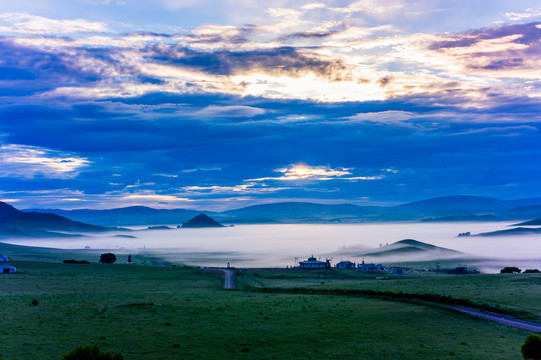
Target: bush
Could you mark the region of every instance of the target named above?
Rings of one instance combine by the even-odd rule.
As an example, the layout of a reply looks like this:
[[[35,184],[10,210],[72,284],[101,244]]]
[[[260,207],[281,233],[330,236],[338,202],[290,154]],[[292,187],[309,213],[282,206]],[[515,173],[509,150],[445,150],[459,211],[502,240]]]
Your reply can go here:
[[[105,253],[101,255],[100,258],[99,262],[102,263],[110,264],[115,262],[117,260],[115,255],[112,253]]]
[[[63,359],[66,360],[124,360],[124,357],[119,353],[102,351],[98,344],[88,344],[83,346],[79,346],[70,352],[64,355]]]
[[[537,269],[528,269],[523,272],[524,273],[540,273],[541,271]]]
[[[68,260],[63,260],[63,263],[70,264],[89,264],[91,263],[86,260],[77,260],[72,259]]]
[[[504,268],[500,270],[501,275],[502,274],[517,273],[521,273],[521,269],[520,269],[517,267],[504,267]]]
[[[529,334],[524,343],[521,347],[521,351],[524,358],[526,359],[541,360],[541,336],[537,334]]]

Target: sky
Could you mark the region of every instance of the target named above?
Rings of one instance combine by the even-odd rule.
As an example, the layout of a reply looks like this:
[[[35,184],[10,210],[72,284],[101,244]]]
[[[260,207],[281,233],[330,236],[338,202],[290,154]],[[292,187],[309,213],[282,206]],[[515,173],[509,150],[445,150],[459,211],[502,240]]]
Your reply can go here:
[[[541,196],[541,4],[534,0],[368,0],[294,1],[270,0],[27,0],[0,2],[0,200],[19,208],[102,209],[138,205],[166,208],[221,210],[281,201],[307,201],[330,204],[391,205],[440,196],[461,195],[489,196],[505,200]]]

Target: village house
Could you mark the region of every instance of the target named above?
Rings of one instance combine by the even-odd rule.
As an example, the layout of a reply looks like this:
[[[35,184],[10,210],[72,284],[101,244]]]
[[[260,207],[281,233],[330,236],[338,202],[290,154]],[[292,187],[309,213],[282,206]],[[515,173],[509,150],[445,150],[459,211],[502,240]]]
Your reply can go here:
[[[9,262],[10,260],[11,259],[7,256],[0,254],[0,262]]]
[[[3,274],[10,273],[16,273],[16,268],[12,266],[5,264],[1,266],[0,267],[0,273],[5,273]]]
[[[405,274],[406,272],[404,268],[400,267],[392,267],[389,272],[392,274]]]
[[[375,263],[365,264],[364,261],[358,266],[357,270],[362,272],[377,273],[381,273],[386,271],[386,267],[384,265],[380,264],[373,264]]]
[[[309,260],[299,262],[299,265],[301,269],[321,269],[330,268],[330,260],[322,261],[318,260],[313,256],[312,256],[307,259]]]
[[[336,269],[337,268],[346,269],[355,269],[356,266],[355,263],[354,263],[350,261],[340,261],[339,263],[335,264]]]

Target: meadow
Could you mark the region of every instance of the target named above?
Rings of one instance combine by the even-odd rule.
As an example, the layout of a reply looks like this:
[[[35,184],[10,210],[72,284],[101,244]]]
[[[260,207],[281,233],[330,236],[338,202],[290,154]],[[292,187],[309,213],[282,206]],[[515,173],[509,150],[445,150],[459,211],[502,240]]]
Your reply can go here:
[[[239,290],[224,290],[219,276],[205,273],[196,267],[165,267],[151,266],[148,258],[133,256],[134,264],[127,265],[123,256],[114,264],[97,264],[96,254],[85,254],[92,264],[63,264],[58,259],[70,255],[83,257],[83,253],[58,253],[49,249],[48,258],[39,250],[29,250],[29,257],[41,256],[38,261],[31,259],[12,261],[19,273],[0,277],[0,312],[4,326],[0,331],[0,357],[5,360],[26,359],[62,359],[62,355],[79,345],[98,343],[102,348],[122,353],[126,359],[304,359],[308,358],[397,359],[520,359],[520,348],[528,332],[436,307],[372,298],[328,294],[276,293],[261,293],[260,288],[349,289],[369,289],[399,292],[443,294],[525,311],[532,316],[541,316],[541,306],[535,301],[540,289],[541,279],[540,275],[472,275],[462,276],[425,274],[385,277],[342,270],[310,271],[250,269],[241,272],[237,278]]]

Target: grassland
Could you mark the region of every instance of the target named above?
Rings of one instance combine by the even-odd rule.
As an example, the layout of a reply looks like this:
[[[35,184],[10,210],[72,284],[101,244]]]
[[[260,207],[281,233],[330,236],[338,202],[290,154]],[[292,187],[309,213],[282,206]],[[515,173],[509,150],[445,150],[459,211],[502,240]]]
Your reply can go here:
[[[240,290],[222,290],[219,276],[206,274],[195,268],[178,268],[119,264],[63,264],[57,260],[69,254],[55,253],[48,259],[13,261],[19,273],[0,277],[0,313],[4,325],[0,331],[0,357],[7,360],[24,359],[61,359],[62,355],[78,345],[94,342],[109,350],[119,351],[128,359],[301,359],[314,358],[391,359],[520,359],[520,346],[529,332],[441,309],[391,301],[348,296],[265,293],[249,290],[255,287],[333,289],[373,289],[399,292],[444,294],[526,310],[533,314],[541,315],[541,305],[535,303],[535,293],[540,294],[541,279],[540,275],[470,275],[466,276],[428,275],[383,278],[354,272],[333,270],[324,272],[251,270],[241,272],[237,280]],[[148,261],[143,258],[134,257],[135,262]]]

